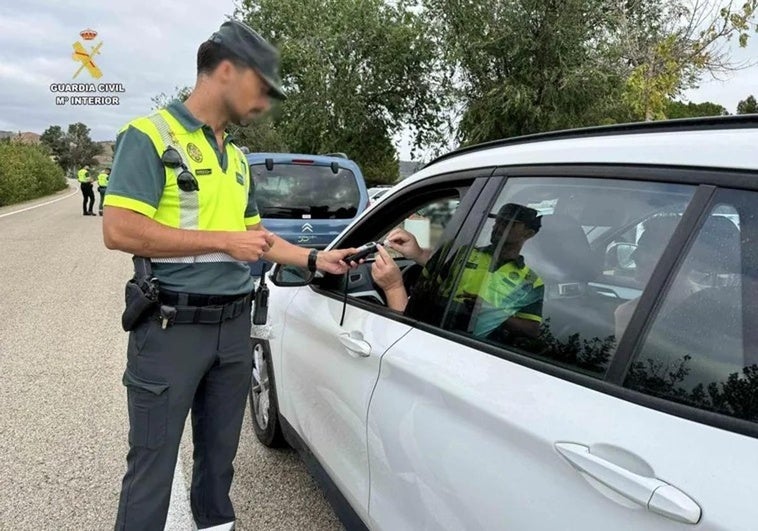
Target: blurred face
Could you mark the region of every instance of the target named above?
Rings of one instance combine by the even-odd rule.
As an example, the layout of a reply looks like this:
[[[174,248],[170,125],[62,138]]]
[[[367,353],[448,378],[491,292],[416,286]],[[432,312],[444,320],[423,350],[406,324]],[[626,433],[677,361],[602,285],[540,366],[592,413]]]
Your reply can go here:
[[[254,119],[268,111],[270,105],[269,88],[267,84],[254,69],[246,67],[238,67],[228,61],[224,61],[219,67],[224,89],[224,99],[230,122],[243,127],[249,125]]]
[[[505,237],[505,245],[524,245],[522,244],[536,233],[533,230],[528,228],[523,222],[507,220],[496,220],[491,235],[491,243],[497,246]]]

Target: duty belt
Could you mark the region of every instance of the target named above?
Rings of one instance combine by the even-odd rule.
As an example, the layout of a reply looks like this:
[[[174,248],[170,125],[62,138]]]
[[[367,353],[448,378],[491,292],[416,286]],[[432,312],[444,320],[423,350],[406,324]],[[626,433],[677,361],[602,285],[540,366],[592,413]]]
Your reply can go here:
[[[161,291],[159,298],[161,304],[159,312],[159,316],[162,321],[163,328],[175,324],[217,324],[227,320],[236,318],[249,308],[251,294],[232,296],[218,296],[196,295]]]

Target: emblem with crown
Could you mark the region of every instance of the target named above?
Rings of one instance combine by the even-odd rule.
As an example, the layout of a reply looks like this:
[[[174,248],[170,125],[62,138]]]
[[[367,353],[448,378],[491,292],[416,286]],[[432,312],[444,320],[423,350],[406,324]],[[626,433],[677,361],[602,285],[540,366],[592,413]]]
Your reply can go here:
[[[95,39],[97,35],[96,31],[92,29],[85,29],[80,32],[80,36],[86,41],[90,41]]]

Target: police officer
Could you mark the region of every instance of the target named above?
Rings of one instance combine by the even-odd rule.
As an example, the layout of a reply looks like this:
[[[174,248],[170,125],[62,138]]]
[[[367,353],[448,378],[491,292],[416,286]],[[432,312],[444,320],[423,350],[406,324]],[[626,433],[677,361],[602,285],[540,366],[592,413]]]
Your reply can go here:
[[[244,127],[270,107],[270,98],[285,99],[280,83],[277,51],[247,25],[237,21],[227,21],[198,49],[196,87],[185,103],[176,101],[156,113],[133,121],[120,130],[105,205],[103,229],[106,247],[152,258],[152,273],[159,281],[161,307],[130,331],[125,374],[129,419],[129,450],[115,529],[163,530],[168,509],[173,473],[186,416],[191,407],[194,449],[191,505],[197,528],[233,529],[235,514],[229,496],[233,467],[252,371],[252,355],[250,347],[250,294],[254,285],[246,262],[262,259],[340,274],[349,269],[342,259],[355,249],[318,251],[298,247],[265,230],[258,211],[248,162],[224,129],[230,122]]]
[[[94,216],[93,210],[95,198],[93,188],[94,179],[89,174],[89,166],[86,165],[78,171],[77,175],[83,197],[83,215],[88,216]]]
[[[541,227],[541,217],[536,210],[516,203],[507,203],[498,210],[490,237],[490,244],[483,247],[464,246],[456,253],[446,277],[457,279],[451,314],[456,318],[450,326],[468,331],[478,337],[487,337],[496,341],[504,341],[507,335],[535,337],[539,334],[539,326],[542,321],[542,307],[544,295],[544,282],[525,262],[521,253],[524,243],[538,233]],[[378,256],[372,267],[372,275],[376,283],[384,290],[389,308],[404,312],[408,299],[400,271],[387,251],[380,247]],[[413,235],[402,229],[394,229],[386,239],[388,246],[425,267],[432,258],[432,249],[421,249]]]
[[[97,178],[98,184],[98,190],[100,199],[99,202],[99,215],[102,216],[103,214],[103,205],[105,196],[107,189],[111,168],[106,168],[102,171],[101,171]]]

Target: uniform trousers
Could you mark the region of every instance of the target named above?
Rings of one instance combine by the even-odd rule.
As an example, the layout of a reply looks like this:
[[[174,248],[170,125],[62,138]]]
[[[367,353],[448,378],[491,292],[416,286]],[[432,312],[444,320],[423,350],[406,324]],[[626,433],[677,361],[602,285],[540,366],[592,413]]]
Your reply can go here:
[[[229,495],[234,472],[233,460],[236,455],[253,366],[250,336],[250,302],[240,316],[215,324],[178,324],[163,329],[157,317],[142,323],[130,333],[123,382],[127,389],[129,424],[129,448],[126,473],[123,479],[116,524],[116,530],[163,530],[167,516],[174,470],[186,417],[191,408],[194,452],[191,491],[191,508],[199,529],[235,521],[235,514]]]
[[[104,200],[106,193],[107,189],[108,188],[104,186],[100,186],[98,187],[99,197],[99,206],[98,204],[99,213],[102,214],[103,212]]]
[[[81,182],[81,190],[83,197],[83,214],[91,214],[93,210],[95,198],[92,183]]]

